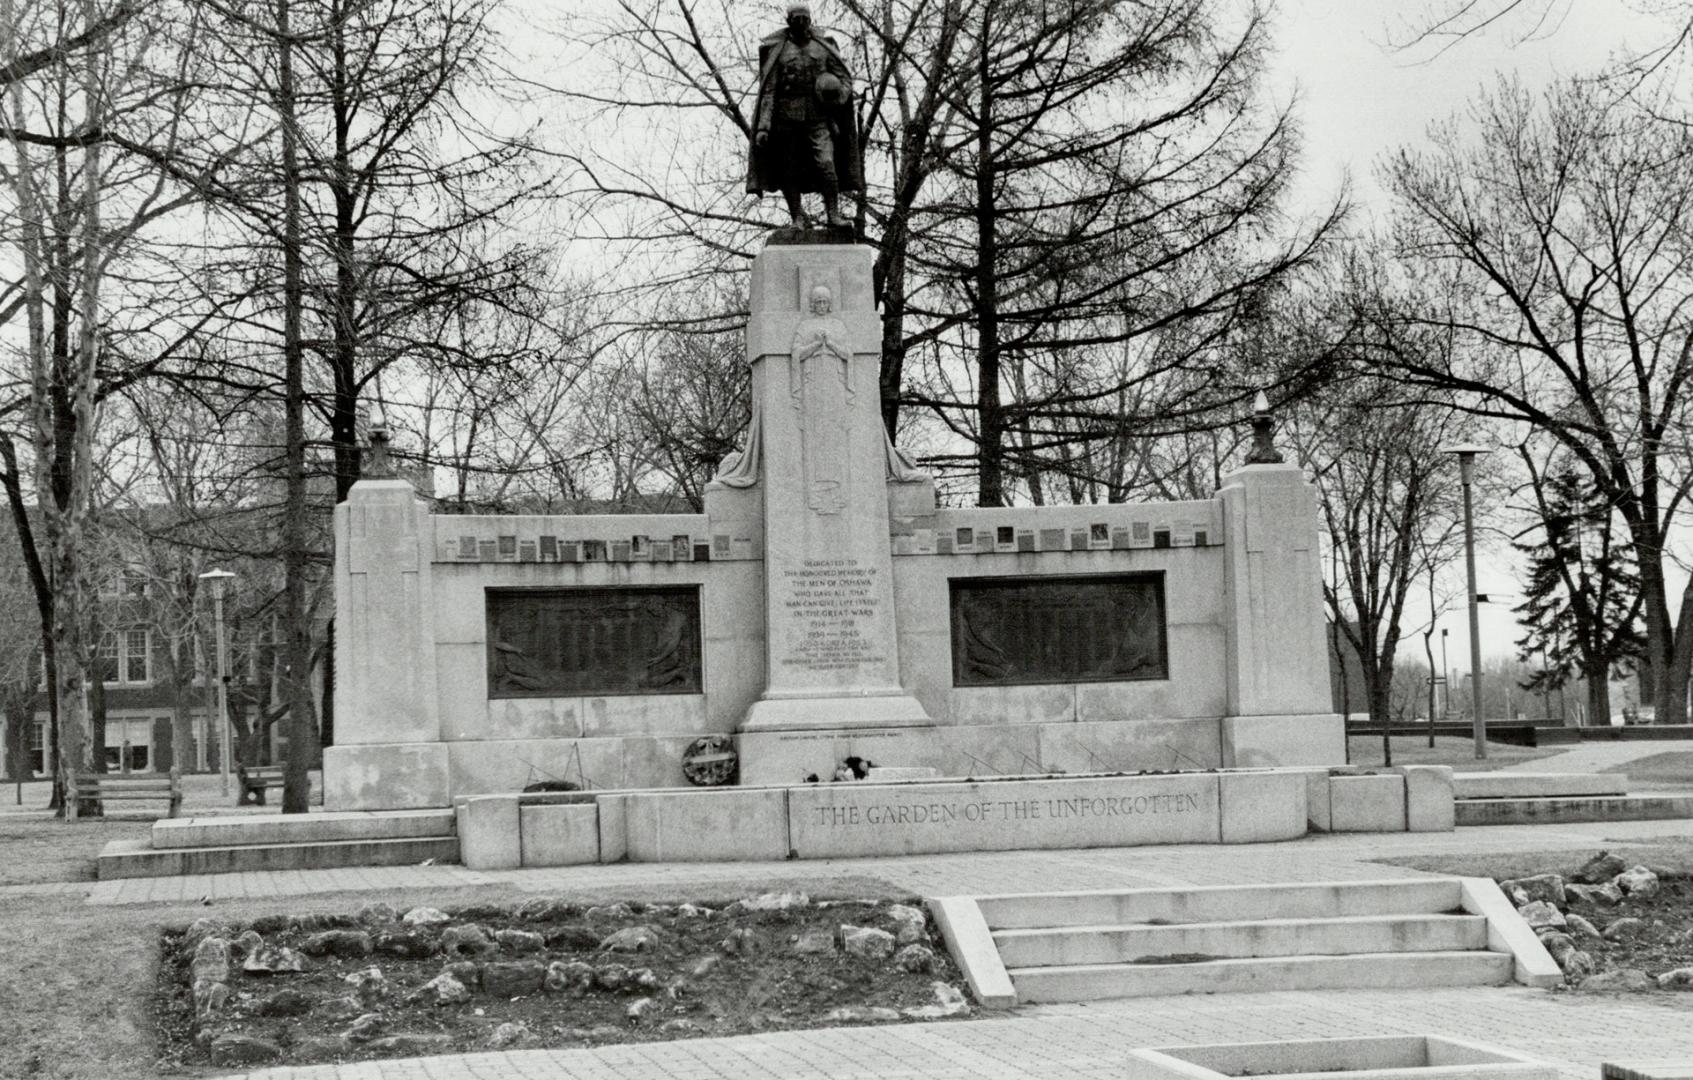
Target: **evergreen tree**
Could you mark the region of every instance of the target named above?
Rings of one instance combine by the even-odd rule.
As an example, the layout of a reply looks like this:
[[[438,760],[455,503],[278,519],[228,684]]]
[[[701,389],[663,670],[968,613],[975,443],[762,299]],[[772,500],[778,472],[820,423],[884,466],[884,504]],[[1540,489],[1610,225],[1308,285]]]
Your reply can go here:
[[[1615,532],[1608,504],[1593,499],[1573,470],[1565,468],[1543,476],[1525,450],[1540,518],[1540,541],[1512,545],[1527,558],[1524,602],[1514,608],[1527,632],[1517,641],[1520,660],[1542,659],[1541,669],[1521,686],[1532,693],[1560,690],[1576,675],[1586,682],[1590,723],[1603,723],[1609,715],[1608,680],[1614,672],[1630,670],[1645,648],[1638,569],[1631,543]]]

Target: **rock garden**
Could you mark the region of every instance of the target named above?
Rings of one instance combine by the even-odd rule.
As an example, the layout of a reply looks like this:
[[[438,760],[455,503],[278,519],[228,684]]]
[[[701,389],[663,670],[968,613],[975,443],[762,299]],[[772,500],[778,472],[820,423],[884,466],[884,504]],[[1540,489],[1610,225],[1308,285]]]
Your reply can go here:
[[[1498,882],[1562,969],[1568,986],[1581,991],[1657,992],[1693,990],[1693,877],[1658,872],[1603,851],[1567,874],[1545,873]]]
[[[862,1023],[941,1020],[968,1014],[959,977],[919,902],[812,901],[802,892],[750,896],[726,905],[611,903],[589,906],[541,896],[516,904],[401,910],[376,902],[347,915],[271,915],[233,926],[208,918],[164,932],[159,994],[162,1043],[167,1058],[184,1065],[307,1063],[538,1046],[575,1046]]]

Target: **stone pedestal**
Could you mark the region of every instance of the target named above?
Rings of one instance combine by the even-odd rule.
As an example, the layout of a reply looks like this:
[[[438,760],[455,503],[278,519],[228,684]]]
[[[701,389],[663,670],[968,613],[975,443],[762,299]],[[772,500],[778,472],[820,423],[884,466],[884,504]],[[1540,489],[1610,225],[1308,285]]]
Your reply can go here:
[[[450,806],[447,747],[439,741],[431,553],[432,533],[427,510],[404,479],[358,481],[335,513],[336,715],[348,719],[338,727],[338,743],[324,751],[325,810],[405,809]]]
[[[854,245],[771,245],[754,260],[748,340],[757,431],[749,437],[749,453],[758,452],[756,489],[762,497],[766,551],[767,687],[741,724],[742,732],[808,731],[824,733],[930,724],[926,710],[900,685],[889,532],[888,483],[890,453],[879,409],[880,322],[873,308],[871,287],[872,249]]]
[[[1225,534],[1225,619],[1228,632],[1226,666],[1228,713],[1221,722],[1224,767],[1292,766],[1337,764],[1345,760],[1344,721],[1332,709],[1322,604],[1315,494],[1296,464],[1248,465],[1226,476],[1220,490]]]

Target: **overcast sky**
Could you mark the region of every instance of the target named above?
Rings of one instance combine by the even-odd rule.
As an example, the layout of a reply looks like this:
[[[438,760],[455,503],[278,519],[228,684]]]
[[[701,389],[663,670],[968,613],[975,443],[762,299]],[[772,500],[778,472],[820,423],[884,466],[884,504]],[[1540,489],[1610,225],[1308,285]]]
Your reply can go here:
[[[1306,147],[1306,177],[1301,192],[1315,204],[1338,187],[1342,175],[1350,173],[1356,198],[1371,208],[1382,203],[1372,170],[1379,155],[1397,146],[1420,141],[1429,124],[1463,111],[1467,100],[1502,72],[1516,72],[1527,86],[1539,86],[1556,73],[1589,73],[1604,65],[1609,54],[1628,47],[1641,49],[1665,38],[1663,20],[1635,13],[1624,0],[1524,0],[1530,14],[1550,3],[1558,15],[1536,30],[1529,17],[1517,18],[1479,37],[1461,42],[1441,53],[1425,45],[1406,52],[1396,51],[1389,42],[1406,40],[1408,20],[1442,0],[1279,0],[1276,19],[1278,95],[1298,90]]]

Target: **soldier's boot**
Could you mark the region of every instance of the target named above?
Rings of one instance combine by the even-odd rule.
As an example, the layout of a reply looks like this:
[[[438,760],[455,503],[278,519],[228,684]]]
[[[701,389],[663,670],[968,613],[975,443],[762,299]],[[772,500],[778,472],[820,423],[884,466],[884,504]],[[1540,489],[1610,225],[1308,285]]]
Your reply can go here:
[[[829,226],[835,228],[851,228],[851,221],[839,212],[838,196],[833,194],[824,194],[823,199],[826,219]]]
[[[783,191],[784,197],[790,217],[790,226],[797,228],[806,228],[808,224],[804,215],[801,192],[795,191]]]

